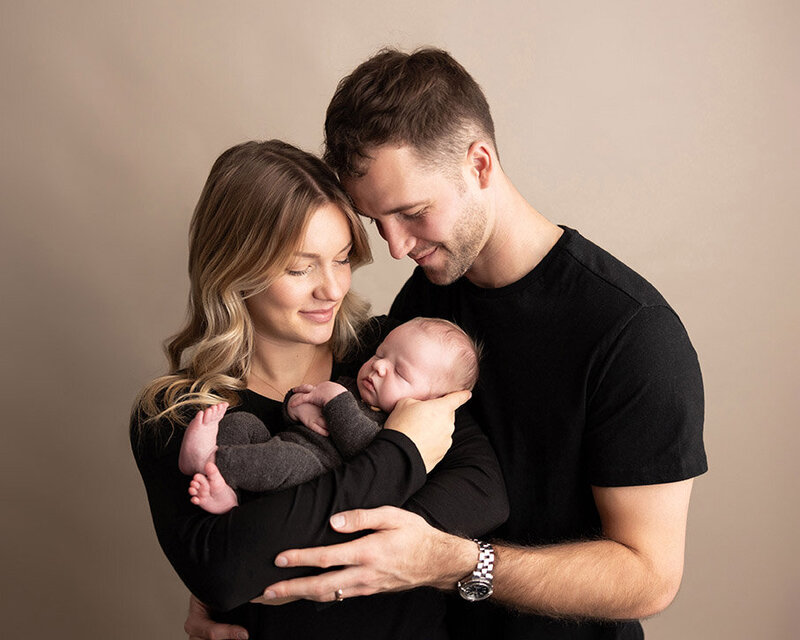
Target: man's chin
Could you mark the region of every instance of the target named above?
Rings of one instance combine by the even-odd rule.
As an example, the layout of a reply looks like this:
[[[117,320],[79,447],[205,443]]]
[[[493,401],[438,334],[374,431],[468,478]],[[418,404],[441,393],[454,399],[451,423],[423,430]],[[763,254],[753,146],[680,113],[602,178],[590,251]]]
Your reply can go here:
[[[465,271],[461,272],[452,272],[447,269],[428,267],[422,267],[423,271],[430,282],[436,285],[443,286],[451,284],[461,277]]]

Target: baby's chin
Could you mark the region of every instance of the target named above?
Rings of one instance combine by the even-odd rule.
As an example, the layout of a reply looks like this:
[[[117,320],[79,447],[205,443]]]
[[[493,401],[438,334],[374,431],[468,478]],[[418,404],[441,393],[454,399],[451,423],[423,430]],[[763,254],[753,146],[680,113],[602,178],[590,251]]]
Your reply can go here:
[[[357,380],[357,387],[362,401],[366,404],[374,408],[385,412],[390,413],[393,407],[387,409],[380,400],[376,393],[366,385],[363,384],[362,380]]]
[[[366,385],[362,379],[358,379],[357,382],[357,388],[362,401],[366,403],[371,405],[375,403],[376,399],[375,395],[371,389]]]

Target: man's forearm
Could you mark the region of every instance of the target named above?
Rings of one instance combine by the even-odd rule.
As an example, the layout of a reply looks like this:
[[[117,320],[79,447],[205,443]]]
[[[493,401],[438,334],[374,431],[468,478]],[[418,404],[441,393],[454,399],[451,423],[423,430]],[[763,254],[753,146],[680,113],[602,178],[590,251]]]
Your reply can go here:
[[[678,590],[682,576],[687,511],[692,484],[689,480],[671,484],[594,490],[606,537],[602,539],[540,547],[517,547],[499,542],[495,545],[494,586],[493,600],[513,609],[555,617],[605,619],[630,619],[647,617],[663,610],[671,602]],[[450,579],[451,573],[441,567],[446,563],[461,570],[471,554],[474,562],[462,576],[474,569],[478,551],[473,543],[472,549],[454,544],[447,547],[452,552],[438,564],[442,575]],[[441,588],[453,588],[442,581],[435,584]]]
[[[615,619],[631,619],[648,617],[666,608],[674,597],[679,581],[660,576],[646,560],[631,549],[610,539],[531,548],[494,544],[495,556],[493,601],[515,610],[560,618]],[[458,581],[475,569],[478,553],[476,542],[456,538],[447,542],[433,586],[451,591]]]
[[[644,557],[628,547],[611,540],[598,540],[534,548],[523,548],[501,545],[495,545],[494,600],[507,606],[522,611],[563,618],[621,619],[644,618],[663,610],[673,599],[680,580],[659,574]]]

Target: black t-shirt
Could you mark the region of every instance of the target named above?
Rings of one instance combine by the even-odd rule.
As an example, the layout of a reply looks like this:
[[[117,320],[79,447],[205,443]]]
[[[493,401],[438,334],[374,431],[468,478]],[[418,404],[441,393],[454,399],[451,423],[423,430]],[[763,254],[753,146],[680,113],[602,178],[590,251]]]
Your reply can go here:
[[[430,588],[347,600],[332,605],[303,601],[277,606],[249,604],[265,587],[280,580],[314,573],[306,568],[277,569],[273,563],[278,552],[288,549],[339,543],[359,536],[338,534],[328,526],[328,517],[341,510],[389,505],[402,506],[417,513],[440,529],[469,536],[481,535],[503,523],[509,512],[498,462],[483,433],[466,411],[458,410],[452,446],[442,461],[426,476],[424,464],[414,444],[403,433],[383,429],[368,447],[339,467],[307,483],[275,493],[242,495],[241,505],[222,515],[209,514],[188,501],[189,477],[179,472],[177,460],[184,429],[164,422],[141,426],[135,411],[131,423],[131,445],[145,485],[156,533],[163,551],[184,583],[197,597],[215,609],[214,619],[245,625],[252,640],[283,638],[445,638],[443,596]],[[332,377],[355,376],[359,366],[372,352],[393,323],[384,318],[375,320],[365,329],[363,349],[345,363],[334,363]],[[241,403],[230,411],[248,411],[262,420],[271,430],[280,431],[282,404],[248,390],[240,393]]]
[[[707,469],[702,437],[703,391],[697,356],[679,319],[660,294],[639,275],[567,227],[555,246],[532,271],[515,283],[496,289],[483,289],[462,278],[448,287],[432,285],[418,267],[397,297],[390,313],[401,321],[416,316],[435,316],[453,320],[484,345],[480,378],[469,407],[495,448],[506,482],[511,509],[510,519],[493,534],[496,538],[529,546],[598,537],[602,530],[590,487],[643,485],[679,481],[699,475]],[[639,622],[613,624],[573,623],[511,613],[490,603],[464,604],[452,601],[454,629],[480,637],[529,638],[641,638]]]

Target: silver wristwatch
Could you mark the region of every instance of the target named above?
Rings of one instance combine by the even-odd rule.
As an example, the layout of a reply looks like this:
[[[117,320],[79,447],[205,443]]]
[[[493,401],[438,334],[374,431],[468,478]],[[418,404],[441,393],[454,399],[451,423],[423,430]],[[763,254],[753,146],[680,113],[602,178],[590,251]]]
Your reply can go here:
[[[461,597],[468,601],[473,602],[484,600],[493,594],[493,577],[492,573],[494,564],[494,551],[492,545],[483,541],[473,540],[478,544],[479,552],[478,562],[476,568],[470,575],[464,578],[457,583],[457,588]]]

